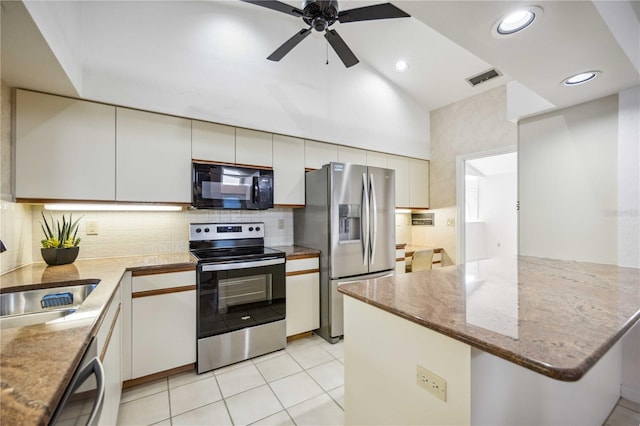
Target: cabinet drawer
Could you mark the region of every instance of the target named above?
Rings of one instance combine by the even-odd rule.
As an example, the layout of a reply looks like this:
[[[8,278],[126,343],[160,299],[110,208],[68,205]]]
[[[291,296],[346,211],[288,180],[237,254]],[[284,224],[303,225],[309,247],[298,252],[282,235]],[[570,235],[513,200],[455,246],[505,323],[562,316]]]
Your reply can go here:
[[[286,270],[287,274],[292,272],[309,271],[313,271],[317,272],[319,268],[319,259],[317,256],[312,258],[308,258],[291,260],[286,262]]]
[[[183,271],[179,272],[175,272],[158,274],[135,276],[132,279],[132,293],[180,287],[195,286],[196,280],[195,271]]]
[[[105,350],[105,345],[109,342],[109,337],[112,333],[117,320],[120,315],[121,307],[121,289],[118,287],[105,316],[97,333],[97,351],[100,356]]]

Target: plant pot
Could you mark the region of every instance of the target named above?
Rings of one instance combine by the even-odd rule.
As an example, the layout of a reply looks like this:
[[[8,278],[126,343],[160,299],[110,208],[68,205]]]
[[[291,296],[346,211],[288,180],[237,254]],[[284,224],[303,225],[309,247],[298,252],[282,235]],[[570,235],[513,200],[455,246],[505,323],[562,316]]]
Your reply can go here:
[[[66,248],[41,248],[41,253],[44,260],[48,265],[63,265],[73,263],[76,259],[79,253],[79,245],[74,247]]]

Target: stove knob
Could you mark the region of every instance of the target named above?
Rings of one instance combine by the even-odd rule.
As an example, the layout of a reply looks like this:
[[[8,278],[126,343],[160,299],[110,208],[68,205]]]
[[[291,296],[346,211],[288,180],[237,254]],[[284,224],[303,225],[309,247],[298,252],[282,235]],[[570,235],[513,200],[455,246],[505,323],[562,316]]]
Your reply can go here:
[[[250,232],[254,230],[254,228],[253,227],[249,227],[248,229]]]
[[[255,227],[256,231],[260,231],[260,227],[256,227],[256,229]]]
[[[196,228],[195,232],[197,233],[201,233],[202,232],[201,228]]]
[[[207,233],[211,230],[209,228],[205,228],[204,231],[206,233]]]

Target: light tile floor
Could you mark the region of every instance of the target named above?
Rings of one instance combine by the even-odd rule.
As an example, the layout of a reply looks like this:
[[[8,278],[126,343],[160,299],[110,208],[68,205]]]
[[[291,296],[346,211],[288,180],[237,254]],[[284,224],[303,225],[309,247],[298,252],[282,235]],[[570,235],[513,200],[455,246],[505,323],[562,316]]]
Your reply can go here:
[[[117,425],[335,425],[342,425],[344,421],[343,407],[344,395],[343,340],[333,346],[314,334],[310,337],[289,342],[286,349],[200,375],[190,371],[129,389],[123,392]],[[640,404],[621,398],[605,423],[606,426],[630,426],[640,425]]]
[[[313,336],[289,342],[286,349],[199,375],[195,371],[180,374],[125,390],[122,395],[118,421],[118,425],[304,425],[342,425],[344,418],[343,409],[344,393],[343,340],[333,346],[314,334]]]

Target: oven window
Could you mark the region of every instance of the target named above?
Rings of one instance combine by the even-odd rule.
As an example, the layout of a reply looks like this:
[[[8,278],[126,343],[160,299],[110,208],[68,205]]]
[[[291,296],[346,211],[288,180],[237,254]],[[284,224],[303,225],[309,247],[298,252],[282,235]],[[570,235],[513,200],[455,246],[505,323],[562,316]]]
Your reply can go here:
[[[227,312],[229,307],[251,304],[257,302],[269,302],[272,298],[272,293],[271,274],[264,275],[245,277],[221,279],[219,282],[219,291],[218,310],[221,314]]]
[[[283,264],[223,271],[212,271],[204,272],[200,267],[198,273],[198,321],[198,339],[284,319],[285,319],[286,308],[285,299],[285,268]]]

